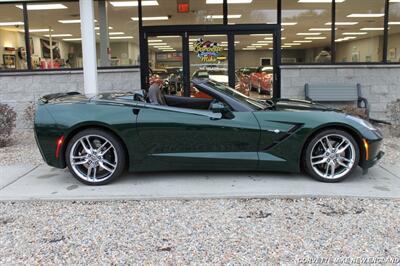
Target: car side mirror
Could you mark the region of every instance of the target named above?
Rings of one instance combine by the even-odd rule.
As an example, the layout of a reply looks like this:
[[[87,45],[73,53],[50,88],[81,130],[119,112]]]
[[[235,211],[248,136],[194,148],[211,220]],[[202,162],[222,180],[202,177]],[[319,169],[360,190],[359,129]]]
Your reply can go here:
[[[231,111],[228,107],[223,104],[219,102],[213,102],[215,103],[211,103],[211,108],[210,108],[213,113],[220,113],[222,116],[222,118],[229,119],[233,119],[234,117],[233,113]]]
[[[134,93],[133,100],[136,101],[142,102],[146,102],[146,96],[147,94],[145,90],[140,90],[142,91],[138,91]]]

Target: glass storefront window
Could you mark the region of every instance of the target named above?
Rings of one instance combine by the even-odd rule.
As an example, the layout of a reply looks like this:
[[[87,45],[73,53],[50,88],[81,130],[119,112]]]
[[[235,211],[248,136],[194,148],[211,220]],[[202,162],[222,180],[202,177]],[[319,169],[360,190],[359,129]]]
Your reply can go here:
[[[8,4],[2,4],[0,7],[0,70],[16,70],[27,69],[26,52],[25,48],[24,23],[22,9],[17,7],[16,5]]]
[[[142,0],[143,18],[143,26],[164,25],[182,25],[205,24],[223,24],[223,12],[222,1],[214,0],[198,0],[194,1],[184,0],[177,1],[163,0]],[[132,20],[137,21],[138,17],[133,15]]]
[[[27,5],[29,20],[29,27],[31,43],[31,51],[32,65],[33,69],[48,69],[71,68],[78,68],[82,67],[82,56],[79,6],[78,2],[44,2],[39,3],[33,3]]]
[[[208,35],[189,35],[190,71],[190,75],[192,79],[209,79],[228,85],[228,53],[227,49],[228,43],[226,34],[210,34]],[[204,97],[207,98],[207,95],[201,95],[201,93],[194,88],[191,88],[191,96],[200,98]]]
[[[277,24],[277,0],[250,0],[244,1],[228,0],[228,23],[231,24]],[[212,0],[207,0],[207,2],[216,2],[218,1]]]
[[[391,2],[389,5],[389,17],[388,46],[388,51],[387,58],[388,62],[395,62],[399,63],[400,61],[400,2]]]
[[[182,68],[183,64],[182,45],[182,37],[175,35],[167,35],[163,36],[158,36],[148,37],[148,52],[150,77],[149,84],[157,83],[157,82],[161,84],[161,88],[164,94],[183,96],[183,83]]]
[[[336,41],[336,62],[381,62],[383,57],[382,51],[383,47],[384,19],[384,10],[385,0],[350,0],[348,1],[340,2],[336,3]]]
[[[97,49],[98,65],[103,67],[112,66],[124,66],[139,65],[140,63],[139,32],[138,21],[134,21],[130,18],[138,16],[138,8],[134,1],[128,3],[125,1],[99,1],[97,4],[98,21],[96,24]],[[102,15],[102,9],[106,8],[106,19]],[[100,27],[104,27],[105,31],[101,30]]]
[[[282,63],[323,63],[327,64],[331,63],[331,26],[326,24],[331,23],[331,2],[321,2],[302,0],[282,0]]]
[[[32,1],[27,4],[29,19],[32,69],[77,68],[82,67],[82,58],[79,1]],[[299,0],[282,0],[282,48],[281,53],[282,63],[323,63],[328,64],[332,63],[331,57],[331,1]],[[381,62],[383,57],[384,13],[385,0],[336,0],[336,18],[335,25],[336,63],[349,62],[362,63]],[[94,1],[95,9],[95,24],[97,47],[98,67],[126,66],[136,66],[140,64],[138,13],[138,1],[112,0],[108,1]],[[163,0],[143,0],[143,26],[223,24],[223,0],[203,0],[199,1],[179,0],[175,1]],[[13,4],[1,4],[0,13],[0,69],[27,69],[26,53],[22,4],[17,2]],[[277,24],[277,0],[228,0],[228,24]],[[388,62],[400,62],[400,2],[396,0],[389,0],[389,20],[387,58]],[[235,41],[252,42],[252,34],[237,35]],[[220,43],[224,49],[222,53],[227,54],[226,40],[215,40],[216,43]],[[239,43],[235,48],[239,58],[243,48]],[[106,8],[104,19],[101,10],[103,4]],[[242,62],[235,57],[238,69]],[[255,61],[245,67],[256,67]],[[177,47],[177,53],[182,53],[181,47]],[[190,69],[191,75],[198,69]],[[222,60],[217,64],[223,64]]]

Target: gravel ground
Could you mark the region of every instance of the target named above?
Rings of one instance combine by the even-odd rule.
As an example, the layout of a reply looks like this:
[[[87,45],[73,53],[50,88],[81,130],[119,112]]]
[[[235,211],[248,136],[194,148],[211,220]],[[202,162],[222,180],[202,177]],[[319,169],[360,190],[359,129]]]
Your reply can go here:
[[[38,164],[43,163],[40,153],[38,149],[32,132],[28,131],[18,133],[13,142],[10,146],[4,148],[0,148],[0,166],[10,165],[17,164],[29,164],[34,165]],[[388,130],[384,130],[385,137],[383,142],[382,149],[385,153],[384,159],[379,163],[392,164],[397,164],[400,160],[400,139],[395,137],[391,137],[387,131]]]
[[[38,264],[42,265],[69,264],[91,265],[100,264],[139,264],[143,265],[222,264],[296,264],[302,259],[329,259],[346,258],[355,259],[359,257],[394,258],[400,263],[400,201],[355,199],[307,198],[299,199],[229,200],[157,201],[76,202],[0,202],[0,264]]]
[[[44,163],[36,144],[33,133],[32,131],[21,131],[15,136],[13,141],[10,145],[6,147],[0,148],[0,166],[19,164],[38,165],[36,164]]]
[[[385,153],[384,158],[380,163],[393,164],[398,164],[400,160],[400,137],[399,139],[400,133],[398,132],[394,132],[394,129],[393,129],[388,126],[380,126],[379,128],[380,130],[384,136],[383,145],[382,144],[382,149]],[[398,136],[396,137],[393,136]]]
[[[380,164],[384,163],[385,164],[399,164],[400,160],[400,138],[390,137],[386,137],[388,138],[385,138],[381,149],[385,152],[385,154],[383,158],[380,162]]]

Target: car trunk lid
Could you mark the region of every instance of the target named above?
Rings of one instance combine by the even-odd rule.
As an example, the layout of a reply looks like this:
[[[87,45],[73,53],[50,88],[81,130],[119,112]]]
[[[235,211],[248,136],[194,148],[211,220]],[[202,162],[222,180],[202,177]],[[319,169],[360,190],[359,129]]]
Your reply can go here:
[[[45,104],[52,103],[60,102],[75,101],[73,102],[82,101],[87,101],[88,99],[88,97],[78,92],[68,92],[64,93],[58,93],[48,94],[43,96],[39,99],[41,103]]]

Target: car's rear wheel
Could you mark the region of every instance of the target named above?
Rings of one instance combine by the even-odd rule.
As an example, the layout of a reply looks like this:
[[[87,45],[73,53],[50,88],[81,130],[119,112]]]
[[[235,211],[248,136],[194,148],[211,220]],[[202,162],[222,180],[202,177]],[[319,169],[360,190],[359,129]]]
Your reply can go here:
[[[119,140],[112,134],[104,130],[98,129],[86,129],[75,135],[68,143],[65,156],[68,167],[73,176],[83,183],[90,185],[103,185],[108,183],[115,179],[123,172],[125,163],[125,156],[123,146]]]
[[[335,182],[339,182],[345,179],[353,173],[357,166],[359,161],[360,155],[358,144],[350,134],[342,130],[329,129],[321,132],[315,136],[313,138],[309,143],[306,149],[304,156],[305,168],[308,174],[315,179],[323,182],[327,182],[331,183]]]

